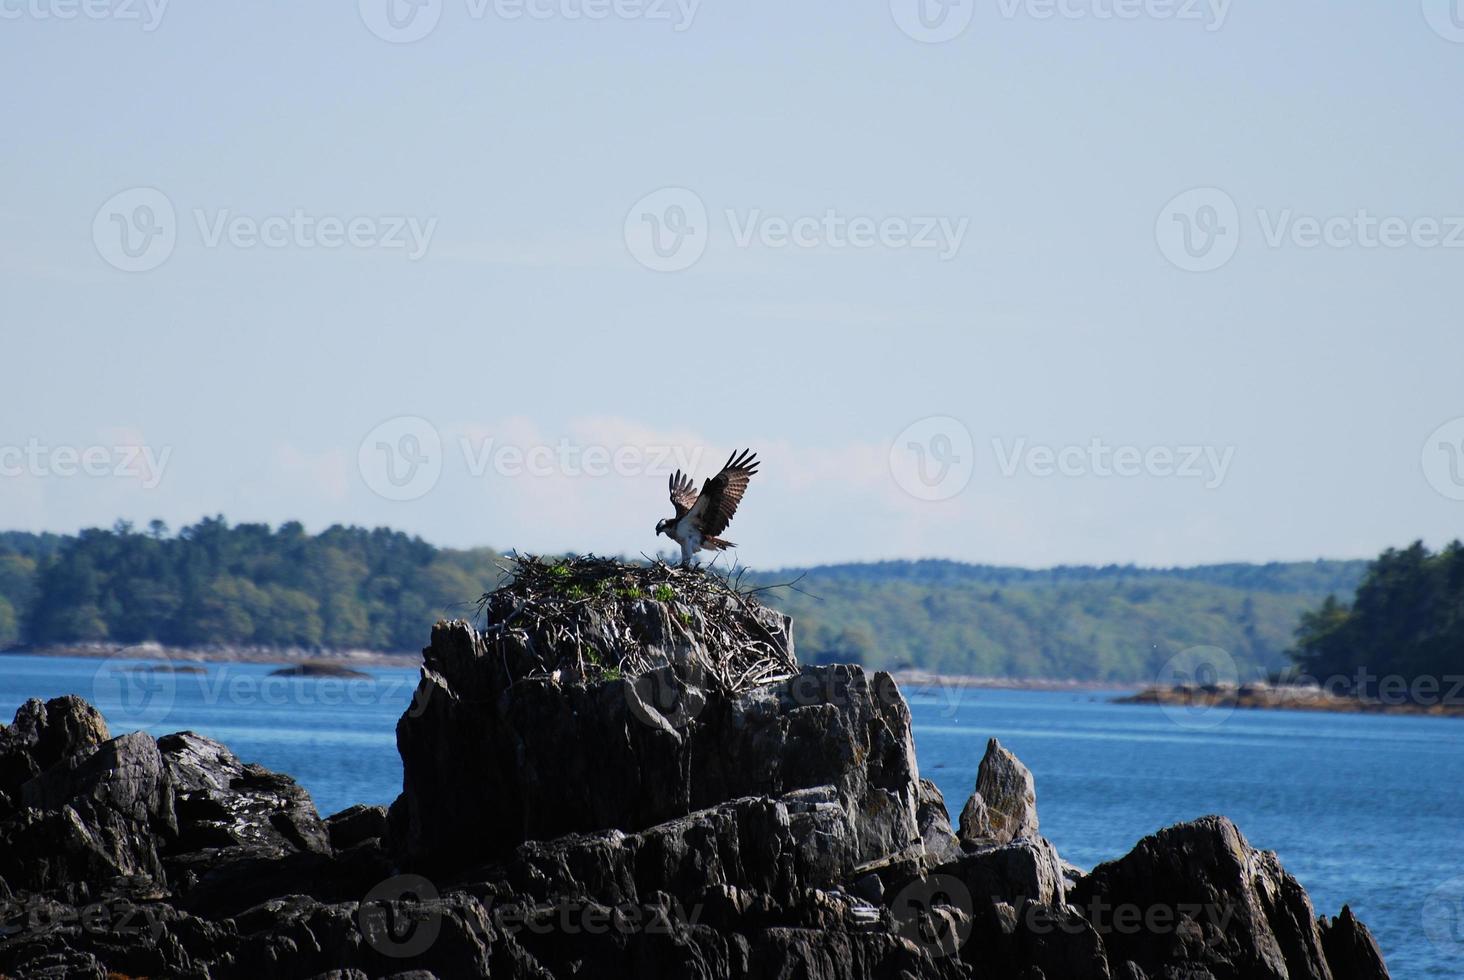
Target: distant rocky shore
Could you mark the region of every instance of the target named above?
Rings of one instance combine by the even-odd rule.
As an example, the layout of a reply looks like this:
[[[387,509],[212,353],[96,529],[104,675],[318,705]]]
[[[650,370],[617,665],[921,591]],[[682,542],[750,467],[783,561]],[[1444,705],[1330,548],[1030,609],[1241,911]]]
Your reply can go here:
[[[225,663],[256,663],[317,666],[324,664],[338,664],[347,668],[372,666],[395,667],[415,667],[420,661],[420,652],[396,653],[360,650],[341,651],[221,646],[198,648],[169,647],[153,643],[121,644],[95,643],[23,647],[0,651],[0,657],[9,654],[95,658],[161,659],[182,664]],[[889,672],[902,687],[915,689],[929,687],[1011,690],[1096,691],[1132,690],[1134,685],[1086,680],[1038,678],[1014,678],[941,674],[922,670],[906,669]]]
[[[19,647],[0,651],[0,658],[7,654],[105,659],[110,658],[161,660],[178,664],[243,663],[298,665],[337,664],[348,667],[377,666],[414,668],[421,660],[418,652],[395,653],[365,650],[326,650],[222,645],[199,647],[173,647],[149,642],[134,644],[94,642],[73,644]]]
[[[1131,704],[1165,705],[1186,708],[1219,708],[1262,709],[1349,713],[1380,713],[1464,717],[1464,703],[1457,697],[1447,697],[1435,687],[1436,696],[1418,701],[1402,697],[1386,699],[1353,697],[1316,687],[1258,684],[1233,685],[1181,685],[1147,688],[1135,694],[1115,699],[1116,703]]]
[[[631,595],[600,606],[564,592],[580,619],[570,625],[505,601],[485,632],[459,621],[435,627],[413,703],[397,724],[404,790],[390,808],[356,806],[322,819],[301,787],[194,733],[112,735],[100,713],[77,697],[27,702],[0,735],[0,975],[8,977],[129,977],[446,980],[469,977],[940,980],[1381,980],[1389,976],[1370,933],[1349,911],[1318,917],[1301,885],[1222,817],[1208,817],[1145,837],[1130,854],[1086,872],[1065,862],[1039,831],[1034,775],[994,739],[987,743],[976,783],[954,826],[938,789],[918,773],[909,709],[892,677],[851,666],[796,666],[789,620],[742,597],[706,609]],[[742,687],[733,652],[753,634],[783,674]],[[651,668],[628,677],[605,658],[612,645],[632,646]]]

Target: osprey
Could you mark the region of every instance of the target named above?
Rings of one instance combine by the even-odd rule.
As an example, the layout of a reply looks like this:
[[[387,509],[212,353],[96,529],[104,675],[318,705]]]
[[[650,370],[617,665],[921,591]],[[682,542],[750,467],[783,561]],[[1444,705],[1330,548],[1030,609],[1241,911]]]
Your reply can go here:
[[[757,472],[758,461],[750,450],[734,453],[716,476],[705,481],[700,494],[694,492],[692,480],[678,469],[669,479],[669,494],[676,516],[657,522],[656,534],[665,534],[680,545],[682,552],[682,566],[687,566],[699,550],[720,551],[737,545],[718,537],[728,526],[753,474]]]

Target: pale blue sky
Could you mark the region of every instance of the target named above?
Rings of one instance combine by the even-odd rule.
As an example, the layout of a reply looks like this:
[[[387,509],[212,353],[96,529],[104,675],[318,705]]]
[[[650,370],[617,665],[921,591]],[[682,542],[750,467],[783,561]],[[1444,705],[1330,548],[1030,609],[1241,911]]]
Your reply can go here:
[[[1464,441],[1464,390],[1464,35],[1443,3],[1256,3],[1151,5],[1162,16],[1108,17],[1114,0],[1070,0],[1047,20],[1041,0],[995,0],[946,12],[971,24],[947,43],[923,44],[900,30],[889,0],[849,6],[703,0],[688,25],[674,4],[601,20],[567,19],[585,0],[540,0],[541,19],[510,19],[475,0],[439,0],[437,27],[416,43],[390,44],[367,27],[377,3],[169,3],[153,25],[145,1],[91,0],[106,17],[56,20],[67,0],[0,0],[0,352],[0,527],[59,530],[160,516],[175,525],[220,511],[233,520],[387,523],[444,544],[635,553],[656,547],[651,528],[666,513],[662,445],[697,454],[699,478],[742,444],[766,458],[731,534],[752,566],[924,555],[1027,565],[1079,562],[1160,564],[1366,556],[1417,537],[1439,544],[1464,530],[1464,492],[1439,445]],[[628,227],[648,227],[636,203],[665,187],[706,208],[689,268],[661,272]],[[151,271],[126,272],[111,214],[137,217],[135,188],[155,188],[173,209],[171,252]],[[827,215],[964,230],[953,255],[891,243],[839,248],[820,237]],[[581,475],[557,456],[541,476],[483,450],[557,445],[627,451],[620,473]],[[309,224],[362,218],[360,244],[329,248],[292,228],[276,249],[251,242],[247,224],[300,213]],[[1174,234],[1216,216],[1240,247],[1214,271],[1186,271]],[[383,495],[378,443],[421,456],[428,475]],[[1104,452],[1159,452],[1135,476],[1097,475],[1089,446]],[[962,460],[944,483],[916,480],[910,443]],[[1393,220],[1409,245],[1370,248],[1358,211]],[[817,246],[778,245],[779,223],[802,220]],[[1336,218],[1330,243],[1307,248],[1307,220]],[[67,446],[109,475],[69,475]],[[161,465],[155,481],[129,459],[143,445]],[[1432,219],[1445,239],[1458,218],[1458,247],[1429,247]],[[1168,202],[1197,187],[1199,207],[1176,216]],[[1175,476],[1191,446],[1210,454]],[[407,217],[426,240],[393,231]]]

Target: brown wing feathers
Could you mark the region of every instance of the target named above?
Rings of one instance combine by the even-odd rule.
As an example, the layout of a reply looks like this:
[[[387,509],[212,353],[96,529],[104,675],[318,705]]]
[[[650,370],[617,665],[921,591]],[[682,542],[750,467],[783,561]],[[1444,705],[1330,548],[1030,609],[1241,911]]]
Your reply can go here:
[[[758,462],[751,450],[745,450],[740,453],[734,453],[718,474],[704,483],[700,496],[693,505],[701,511],[699,524],[703,534],[709,536],[719,535],[725,530],[732,519],[749,483],[751,476],[757,472]]]
[[[669,486],[670,500],[675,509],[677,519],[683,517],[695,505],[697,498],[691,478],[685,475],[678,469],[669,479]]]

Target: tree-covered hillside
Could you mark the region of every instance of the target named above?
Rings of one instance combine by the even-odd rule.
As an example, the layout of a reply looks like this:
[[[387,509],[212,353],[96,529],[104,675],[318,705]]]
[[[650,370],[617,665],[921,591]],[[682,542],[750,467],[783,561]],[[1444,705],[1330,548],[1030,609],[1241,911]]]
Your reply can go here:
[[[1167,570],[1120,567],[1067,567],[1039,571],[932,561],[825,566],[757,575],[761,585],[799,580],[797,590],[777,589],[763,597],[796,617],[799,656],[805,660],[856,660],[875,667],[913,666],[953,674],[1133,681],[1150,680],[1170,655],[1191,645],[1219,645],[1256,673],[1280,668],[1300,615],[1333,593],[1351,594],[1366,567],[1363,562],[1227,565]],[[125,524],[70,536],[0,533],[0,647],[102,641],[127,643],[154,640],[173,646],[229,645],[412,651],[422,647],[436,618],[467,615],[475,598],[500,584],[497,552],[440,549],[396,531],[339,526],[310,536],[299,524],[230,526],[220,517],[171,533],[158,523],[141,532]]]
[[[37,645],[103,640],[127,643],[151,640],[174,646],[241,645],[412,650],[422,647],[432,622],[445,615],[462,615],[464,607],[498,577],[495,551],[444,551],[397,531],[336,526],[312,537],[299,524],[230,526],[221,518],[206,519],[173,535],[155,521],[144,534],[125,524],[61,539],[11,533],[0,538],[0,648],[20,642]]]
[[[1169,570],[1141,569],[1129,566],[1063,567],[1041,571],[927,561],[820,567],[782,572],[762,578],[770,582],[798,581],[799,592],[778,591],[774,602],[799,619],[798,648],[802,659],[858,660],[879,667],[915,666],[944,673],[1008,677],[1151,681],[1173,654],[1195,645],[1218,646],[1233,655],[1244,676],[1258,676],[1282,667],[1300,614],[1333,592],[1351,593],[1366,566],[1363,562],[1323,562],[1257,565],[1232,564]]]
[[[1351,603],[1329,597],[1320,607],[1305,614],[1298,632],[1294,657],[1298,668],[1316,680],[1370,699],[1378,697],[1379,678],[1403,678],[1410,683],[1426,677],[1434,684],[1464,676],[1464,545],[1456,540],[1435,555],[1419,541],[1403,550],[1389,549],[1370,565]]]

